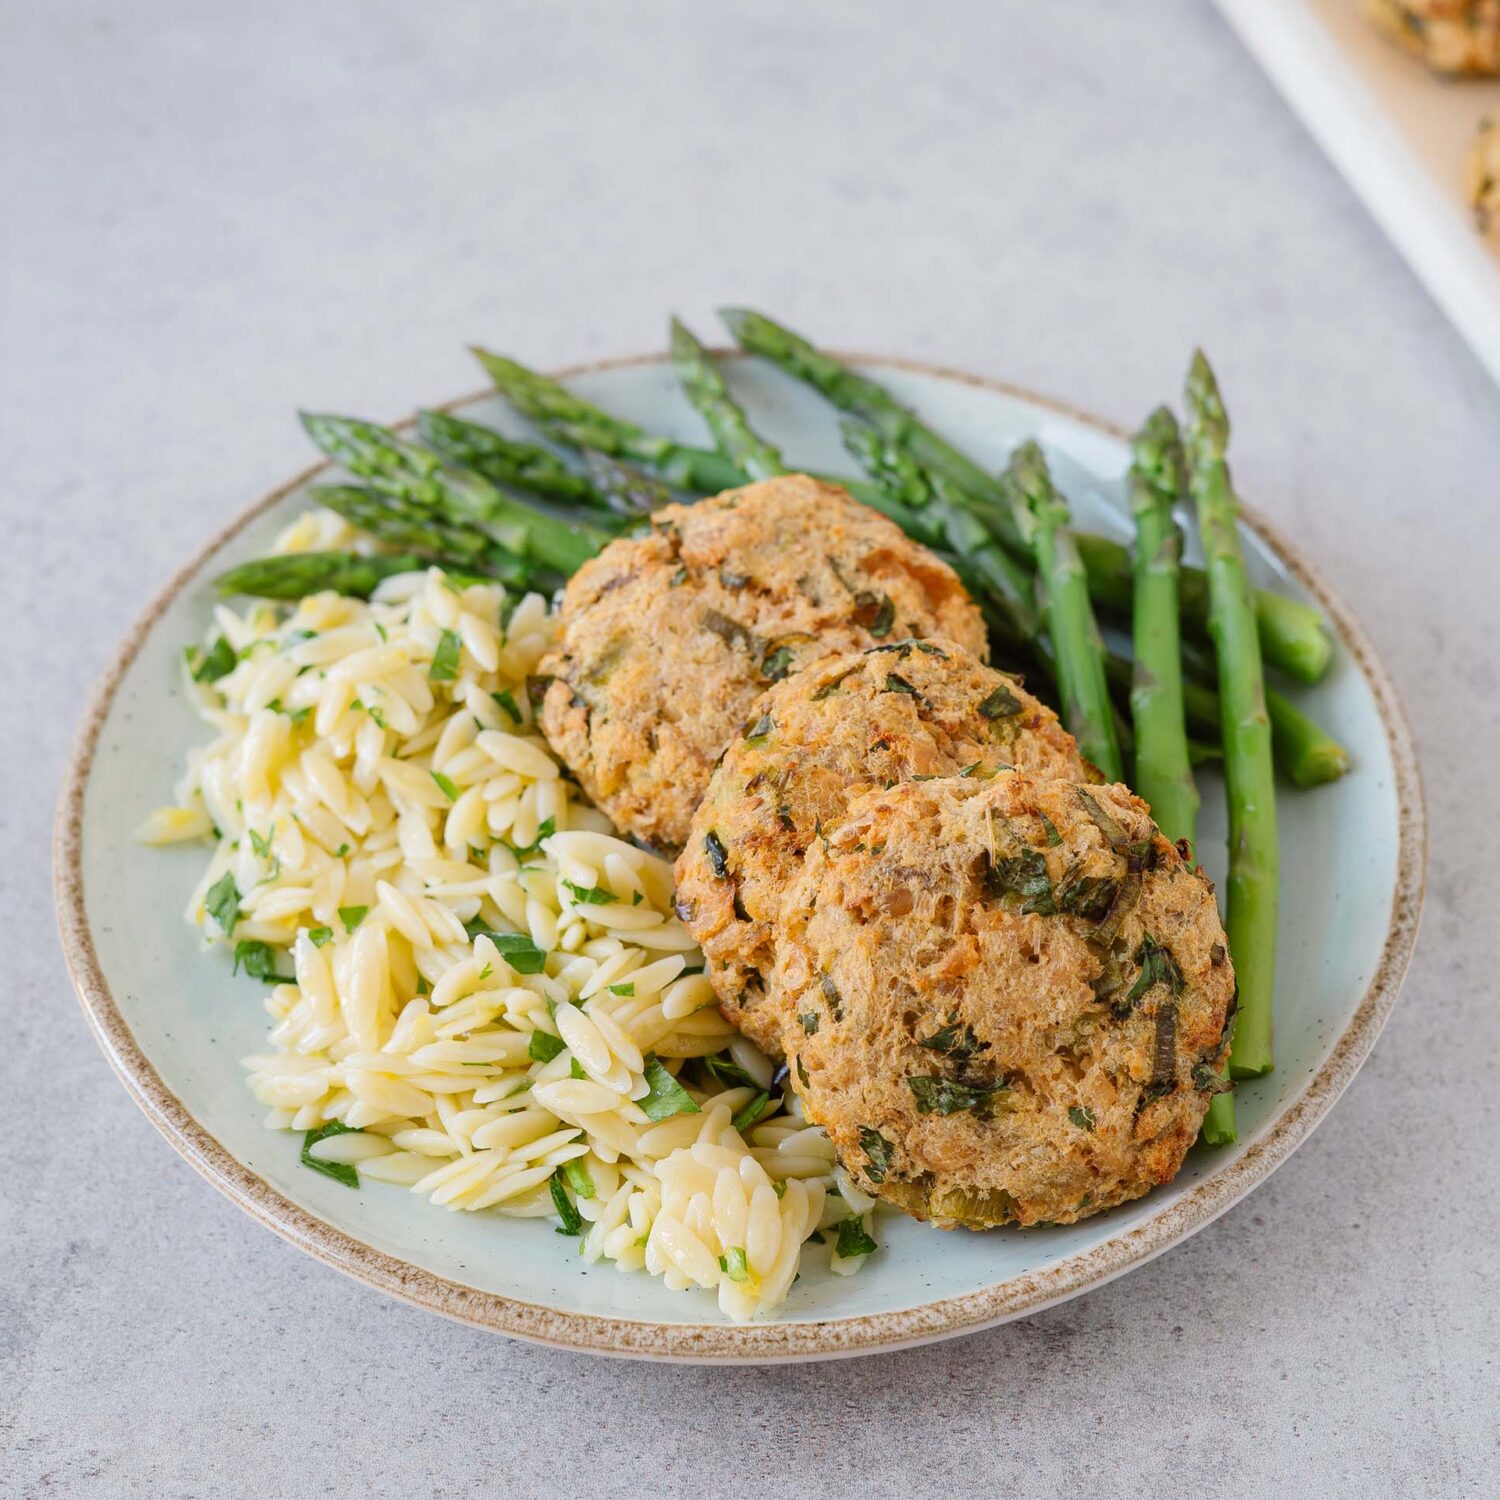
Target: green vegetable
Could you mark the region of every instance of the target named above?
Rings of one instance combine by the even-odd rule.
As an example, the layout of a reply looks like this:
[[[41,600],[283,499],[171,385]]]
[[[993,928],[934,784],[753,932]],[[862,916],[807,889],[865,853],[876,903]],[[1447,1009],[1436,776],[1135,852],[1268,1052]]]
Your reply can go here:
[[[883,1182],[892,1165],[894,1154],[894,1145],[878,1131],[869,1127],[861,1127],[859,1133],[859,1143],[867,1158],[865,1174],[870,1181],[877,1183]]]
[[[237,665],[237,654],[224,636],[220,634],[206,652],[196,647],[190,647],[186,654],[191,676],[195,682],[213,682],[226,675]]]
[[[682,1113],[702,1112],[683,1087],[655,1054],[648,1054],[645,1060],[644,1075],[649,1092],[636,1102],[651,1121],[660,1121]]]
[[[877,1243],[867,1230],[865,1220],[859,1217],[851,1217],[838,1222],[835,1252],[840,1259],[855,1258],[873,1253],[878,1247]]]
[[[1003,1089],[1004,1085],[977,1087],[934,1075],[911,1075],[906,1080],[915,1098],[918,1111],[922,1113],[933,1113],[944,1116],[973,1109],[985,1102],[993,1094]]]
[[[339,1121],[331,1121],[304,1134],[300,1155],[301,1165],[330,1178],[350,1188],[359,1189],[359,1180],[356,1168],[350,1164],[320,1160],[310,1155],[311,1147],[326,1138],[346,1133],[360,1133]]]
[[[732,1122],[734,1129],[742,1134],[751,1128],[769,1108],[770,1096],[767,1091],[762,1090],[740,1111],[733,1118]]]
[[[618,899],[613,893],[602,887],[586,887],[564,879],[561,884],[568,890],[575,902],[586,905],[615,905]]]
[[[1180,539],[1172,512],[1185,488],[1185,464],[1175,419],[1166,407],[1155,410],[1133,440],[1133,463],[1127,480],[1136,529],[1133,557],[1133,633],[1134,667],[1130,698],[1135,746],[1136,791],[1149,803],[1153,818],[1170,841],[1193,840],[1199,799],[1190,764],[1184,703],[1179,609]]]
[[[1174,996],[1181,994],[1184,988],[1184,980],[1181,972],[1167,947],[1159,943],[1149,934],[1145,934],[1135,956],[1135,962],[1140,965],[1140,973],[1125,997],[1127,1003],[1134,1005],[1158,984],[1165,984]]]
[[[1229,827],[1229,870],[1225,923],[1238,981],[1239,1004],[1229,1066],[1234,1077],[1256,1077],[1272,1069],[1272,1007],[1276,951],[1279,855],[1271,729],[1266,706],[1262,660],[1255,610],[1238,536],[1238,504],[1225,458],[1229,426],[1215,378],[1201,351],[1194,356],[1186,386],[1191,489],[1202,535],[1209,582],[1209,629],[1217,655]]]
[[[226,571],[214,580],[218,591],[225,596],[237,594],[288,601],[325,591],[367,599],[386,577],[429,567],[430,558],[415,555],[369,556],[331,551],[279,554],[253,560]]]
[[[528,1055],[532,1060],[543,1063],[549,1062],[565,1050],[566,1044],[558,1037],[540,1030],[533,1030],[528,1043]]]
[[[1022,704],[1006,686],[1000,685],[978,705],[978,712],[987,719],[996,720],[1016,715],[1022,712]]]
[[[490,693],[496,703],[511,719],[515,724],[520,725],[525,721],[512,693],[508,690],[501,690]]]
[[[1049,641],[1054,654],[1065,724],[1078,740],[1080,750],[1112,783],[1123,780],[1124,770],[1107,682],[1104,648],[1088,592],[1087,578],[1070,525],[1069,510],[1054,486],[1042,449],[1029,440],[1015,449],[1006,473],[1006,488],[1012,499],[1018,530],[1031,548],[1036,565]]]
[[[282,976],[275,971],[275,950],[268,943],[258,940],[243,940],[236,944],[233,957],[232,972],[237,974],[242,964],[248,977],[256,978],[268,983],[295,983],[295,976]]]
[[[207,892],[205,898],[205,909],[218,925],[226,937],[231,936],[238,920],[241,896],[232,873],[226,872]]]
[[[481,935],[488,937],[509,966],[518,974],[537,974],[545,971],[546,952],[538,947],[529,935],[488,930],[481,924],[476,924],[469,932],[471,940]]]
[[[320,925],[309,929],[307,935],[315,947],[322,947],[330,941],[333,935],[330,927]]]
[[[1067,1111],[1069,1119],[1073,1125],[1082,1130],[1089,1132],[1094,1132],[1096,1125],[1096,1117],[1094,1111],[1089,1106],[1071,1106]]]
[[[444,629],[441,634],[430,665],[428,676],[431,681],[451,682],[456,679],[461,658],[462,644],[460,636],[452,630]]]
[[[960,1060],[966,1060],[989,1044],[980,1042],[970,1026],[965,1023],[959,1023],[951,1013],[949,1021],[930,1036],[919,1041],[920,1046]]]
[[[1021,912],[1053,916],[1057,909],[1044,855],[1036,849],[1022,848],[1018,855],[995,857],[990,864],[985,881],[986,888],[992,895],[1013,895],[1022,898]]]
[[[345,928],[346,932],[351,934],[360,924],[368,913],[370,907],[362,905],[338,908],[338,914]]]
[[[780,453],[752,430],[707,350],[686,327],[674,318],[670,326],[670,344],[674,369],[688,399],[708,425],[718,450],[751,480],[763,480],[785,472]]]
[[[550,1180],[550,1192],[560,1223],[555,1232],[567,1236],[579,1236],[582,1232],[583,1219],[566,1190],[564,1168],[559,1167]]]
[[[562,1169],[567,1182],[577,1198],[592,1199],[596,1196],[596,1188],[588,1168],[581,1158],[574,1158],[563,1164]]]
[[[457,802],[459,795],[459,790],[455,783],[447,775],[433,770],[430,775],[438,787],[450,801]]]

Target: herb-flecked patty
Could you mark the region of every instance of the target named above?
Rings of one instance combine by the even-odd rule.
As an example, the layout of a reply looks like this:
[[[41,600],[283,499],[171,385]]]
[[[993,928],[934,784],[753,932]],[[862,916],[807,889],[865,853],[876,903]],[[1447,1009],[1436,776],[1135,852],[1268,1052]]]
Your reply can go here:
[[[576,573],[563,595],[559,647],[539,667],[554,680],[546,688],[540,717],[545,734],[591,798],[622,830],[662,850],[680,847],[719,754],[764,688],[820,656],[910,637],[943,636],[983,657],[988,643],[980,614],[952,569],[889,521],[838,488],[801,475],[782,476],[690,505],[669,506],[653,515],[648,536],[614,541]]]
[[[1235,981],[1210,884],[1154,826],[1144,803],[1121,785],[1089,787],[1003,771],[990,782],[948,777],[865,794],[827,842],[815,841],[784,904],[777,979],[791,1017],[782,1034],[792,1081],[811,1119],[825,1125],[844,1164],[865,1189],[943,1227],[1071,1222],[1140,1195],[1175,1175],[1216,1089]]]
[[[1425,61],[1436,72],[1458,76],[1494,76],[1500,73],[1500,0],[1366,0],[1366,7],[1377,24],[1400,45]]]
[[[782,899],[812,841],[840,826],[854,797],[901,781],[959,774],[988,775],[1005,766],[1077,781],[1098,779],[1057,717],[1019,684],[950,642],[903,640],[825,658],[773,686],[756,701],[716,768],[676,867],[679,914],[703,948],[725,1013],[763,1048],[779,1052],[782,1020],[773,990],[774,946]]]

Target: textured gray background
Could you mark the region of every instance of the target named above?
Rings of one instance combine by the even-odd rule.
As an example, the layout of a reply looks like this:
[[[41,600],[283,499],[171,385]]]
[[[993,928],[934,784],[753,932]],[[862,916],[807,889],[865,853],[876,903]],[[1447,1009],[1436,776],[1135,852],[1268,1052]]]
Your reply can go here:
[[[1200,3],[578,4],[0,0],[0,394],[8,645],[0,661],[5,1008],[0,1090],[10,1129],[0,1177],[0,1493],[152,1496],[497,1493],[548,1495],[848,1493],[1481,1495],[1497,1483],[1495,1059],[1500,1045],[1495,973],[1500,493],[1500,396],[1218,19]],[[50,802],[87,687],[150,592],[224,518],[307,461],[294,403],[392,416],[476,384],[462,344],[479,336],[546,364],[656,346],[669,307],[708,329],[714,303],[761,302],[831,342],[919,355],[996,374],[1128,422],[1175,384],[1193,340],[1214,350],[1237,417],[1237,471],[1258,505],[1296,534],[1358,611],[1406,695],[1424,756],[1434,841],[1425,933],[1405,997],[1370,1064],[1317,1136],[1252,1199],[1184,1246],[1100,1292],[1014,1326],[920,1351],[845,1365],[745,1371],[634,1367],[534,1349],[450,1324],[348,1283],[258,1228],[178,1161],[116,1085],[81,1021],[53,939],[48,870]]]

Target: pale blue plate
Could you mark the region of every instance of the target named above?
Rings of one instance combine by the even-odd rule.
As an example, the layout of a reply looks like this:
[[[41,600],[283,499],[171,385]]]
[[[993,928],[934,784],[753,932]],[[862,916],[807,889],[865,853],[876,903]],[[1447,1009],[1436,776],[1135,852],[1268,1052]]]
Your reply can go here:
[[[167,800],[187,748],[205,737],[179,686],[180,649],[203,636],[213,600],[211,576],[259,552],[302,505],[308,474],[243,515],[169,585],[133,630],[100,687],[77,744],[59,811],[55,873],[62,940],[84,1007],[114,1067],[153,1121],[195,1166],[255,1216],[327,1262],[400,1296],[467,1320],[550,1344],[647,1357],[726,1361],[821,1357],[908,1345],[1005,1320],[1075,1294],[1145,1261],[1211,1220],[1267,1176],[1312,1130],[1369,1052],[1393,1003],[1415,939],[1422,892],[1426,833],[1409,730],[1384,674],[1355,625],[1308,568],[1257,524],[1248,542],[1256,581],[1322,605],[1339,639],[1332,672],[1299,700],[1356,753],[1354,771],[1330,788],[1282,791],[1283,875],[1275,1074],[1239,1088],[1240,1145],[1223,1152],[1194,1151],[1176,1181],[1141,1201],[1068,1228],[944,1233],[894,1215],[881,1218],[882,1248],[863,1272],[847,1280],[810,1267],[772,1318],[739,1328],[723,1321],[710,1294],[672,1293],[651,1277],[582,1265],[549,1223],[447,1213],[399,1189],[372,1184],[356,1192],[299,1167],[297,1138],[265,1131],[238,1061],[264,1044],[260,995],[203,952],[181,913],[203,863],[198,849],[142,850],[131,834],[149,810]],[[879,359],[861,361],[953,439],[994,467],[1022,436],[1039,436],[1082,525],[1126,537],[1119,480],[1128,458],[1119,434],[1049,403],[971,377]],[[754,361],[736,360],[729,373],[759,426],[781,443],[791,463],[848,471],[829,409],[799,386]],[[706,440],[664,360],[649,357],[571,373],[575,388],[613,411],[694,443]],[[1223,876],[1224,817],[1218,777],[1204,774],[1200,855],[1215,878]],[[498,401],[482,397],[455,404],[465,414],[519,431]]]

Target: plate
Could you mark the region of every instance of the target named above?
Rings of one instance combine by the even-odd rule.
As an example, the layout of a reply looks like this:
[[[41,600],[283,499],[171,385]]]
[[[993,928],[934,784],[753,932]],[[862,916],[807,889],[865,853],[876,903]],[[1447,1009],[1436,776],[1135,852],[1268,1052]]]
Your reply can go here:
[[[205,734],[180,685],[181,647],[205,635],[219,570],[261,552],[302,504],[319,465],[252,506],[178,573],[133,627],[97,690],[77,742],[59,804],[55,856],[56,898],[64,950],[88,1020],[122,1082],[163,1134],[208,1179],[259,1220],[318,1258],[382,1290],[465,1321],[542,1343],[616,1355],[711,1362],[760,1362],[853,1354],[920,1343],[1015,1318],[1109,1281],[1206,1225],[1264,1179],[1309,1134],[1368,1054],[1395,1000],[1417,933],[1425,857],[1424,816],[1410,733],[1390,685],[1357,627],[1312,570],[1258,520],[1248,517],[1250,565],[1257,580],[1322,605],[1339,638],[1334,665],[1305,705],[1356,752],[1355,771],[1330,788],[1283,794],[1284,881],[1278,977],[1278,1071],[1239,1089],[1240,1145],[1226,1152],[1193,1151],[1175,1182],[1134,1203],[1076,1225],[1015,1232],[945,1233],[893,1215],[881,1217],[883,1248],[856,1277],[842,1278],[811,1264],[775,1315],[739,1327],[723,1321],[711,1293],[670,1293],[659,1280],[569,1256],[549,1222],[446,1213],[397,1189],[371,1183],[357,1193],[298,1166],[299,1137],[264,1130],[238,1061],[263,1045],[265,1015],[253,990],[205,955],[181,912],[203,866],[199,848],[141,849],[132,830],[169,795],[185,751]],[[1082,524],[1126,536],[1119,481],[1128,459],[1121,433],[1057,405],[979,378],[887,359],[852,357],[979,458],[996,467],[1021,436],[1039,436]],[[800,465],[846,471],[833,418],[822,402],[771,368],[738,359],[729,371],[754,420]],[[665,360],[652,356],[561,372],[581,393],[624,416],[692,442],[704,437]],[[1224,830],[1221,791],[1206,777],[1200,839],[1209,873],[1222,877]],[[448,408],[519,432],[496,399],[478,395]]]
[[[1491,375],[1500,382],[1500,247],[1477,234],[1465,192],[1465,165],[1482,116],[1500,110],[1500,80],[1445,80],[1388,39],[1367,17],[1363,0],[1215,0],[1223,14]]]

